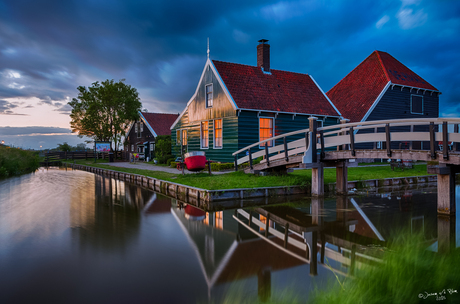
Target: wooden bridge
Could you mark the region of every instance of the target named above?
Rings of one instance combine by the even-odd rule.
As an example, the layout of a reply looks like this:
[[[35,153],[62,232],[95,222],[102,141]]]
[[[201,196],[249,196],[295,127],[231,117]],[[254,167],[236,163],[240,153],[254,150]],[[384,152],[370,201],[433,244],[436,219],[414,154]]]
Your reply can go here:
[[[258,173],[262,171],[280,171],[295,167],[312,168],[312,195],[324,196],[324,166],[336,166],[337,181],[336,186],[337,194],[347,194],[347,169],[351,160],[364,158],[373,159],[395,159],[428,161],[435,165],[428,165],[428,173],[437,174],[438,192],[438,213],[445,214],[455,214],[455,174],[460,172],[460,152],[456,151],[456,143],[460,143],[460,135],[459,130],[460,118],[431,118],[386,120],[352,123],[342,120],[341,124],[324,127],[317,127],[317,118],[310,117],[309,128],[280,135],[255,143],[233,153],[235,160],[235,170],[238,170],[238,166],[247,164],[245,173]],[[263,156],[263,160],[256,164],[254,160]],[[282,141],[282,145],[274,145],[278,141]]]

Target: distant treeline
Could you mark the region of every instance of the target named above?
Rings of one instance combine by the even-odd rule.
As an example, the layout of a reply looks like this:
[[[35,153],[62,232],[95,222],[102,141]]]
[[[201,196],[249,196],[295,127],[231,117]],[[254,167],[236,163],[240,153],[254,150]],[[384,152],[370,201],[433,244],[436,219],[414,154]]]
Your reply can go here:
[[[39,159],[38,152],[24,150],[17,148],[13,148],[6,146],[0,145],[0,178],[23,174],[33,172],[39,168]]]

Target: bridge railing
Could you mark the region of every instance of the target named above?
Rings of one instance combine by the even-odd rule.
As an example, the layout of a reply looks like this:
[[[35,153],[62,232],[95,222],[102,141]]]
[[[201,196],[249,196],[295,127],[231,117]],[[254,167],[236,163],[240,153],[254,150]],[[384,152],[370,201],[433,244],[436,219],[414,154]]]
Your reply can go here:
[[[264,161],[268,162],[283,158],[287,159],[291,156],[300,153],[304,153],[308,145],[310,128],[300,130],[287,133],[269,138],[258,142],[248,146],[233,153],[235,165],[235,170],[237,170],[239,165],[248,162],[250,167],[252,168],[254,160],[262,156],[265,158]],[[294,136],[299,137],[300,134],[303,138],[302,138],[288,142],[288,137]],[[276,140],[283,139],[283,144],[275,146]],[[240,153],[245,153],[245,157],[237,158]],[[272,142],[274,146],[270,146]],[[252,153],[256,149],[258,150]]]
[[[310,128],[279,135],[250,145],[233,153],[235,160],[235,170],[242,164],[248,162],[251,169],[256,158],[262,156],[269,167],[270,162],[284,158],[287,162],[290,156],[302,153],[313,155],[309,162],[316,162],[316,151],[320,150],[323,159],[326,150],[336,146],[338,150],[349,150],[354,157],[357,144],[373,143],[375,149],[377,142],[384,143],[379,147],[387,150],[387,156],[391,158],[391,144],[397,142],[408,142],[411,150],[413,142],[429,142],[429,149],[420,149],[430,151],[432,160],[436,158],[436,150],[440,147],[443,152],[443,158],[448,160],[449,150],[453,143],[460,143],[460,135],[459,130],[460,118],[426,118],[385,120],[362,122],[346,123],[324,127],[316,128],[316,118],[310,118]],[[269,143],[283,138],[283,144],[269,147]],[[287,138],[291,136],[297,136],[303,135],[303,138],[288,142]],[[246,153],[245,157],[237,158],[240,153]],[[309,144],[315,138],[315,144]],[[265,148],[260,150],[260,146]]]

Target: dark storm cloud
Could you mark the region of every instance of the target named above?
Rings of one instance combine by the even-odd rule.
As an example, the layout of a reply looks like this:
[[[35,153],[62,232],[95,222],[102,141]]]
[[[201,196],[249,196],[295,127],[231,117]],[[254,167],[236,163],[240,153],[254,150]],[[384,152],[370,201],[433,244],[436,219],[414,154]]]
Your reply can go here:
[[[225,61],[255,65],[257,39],[270,39],[272,68],[311,74],[326,92],[376,49],[388,52],[443,92],[441,96],[441,113],[448,114],[455,110],[458,114],[456,88],[460,80],[458,58],[460,23],[460,3],[456,1],[413,0],[393,1],[341,1],[129,1],[15,1],[0,2],[0,99],[15,97],[38,97],[40,102],[56,106],[56,111],[67,115],[70,109],[65,106],[68,98],[76,97],[78,85],[90,86],[96,80],[125,78],[127,83],[138,88],[143,106],[151,111],[175,113],[180,112],[194,92],[206,60],[206,38],[210,36],[211,58]]]

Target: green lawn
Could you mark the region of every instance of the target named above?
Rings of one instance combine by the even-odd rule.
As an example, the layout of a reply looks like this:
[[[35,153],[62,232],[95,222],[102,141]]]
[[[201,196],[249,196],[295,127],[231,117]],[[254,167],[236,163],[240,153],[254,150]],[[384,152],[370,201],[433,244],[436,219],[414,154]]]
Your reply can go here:
[[[102,162],[95,163],[92,161],[79,160],[75,163],[124,172],[143,175],[177,183],[210,190],[245,188],[272,187],[277,186],[292,186],[296,185],[305,186],[309,186],[311,181],[311,170],[296,170],[292,173],[282,176],[257,176],[240,172],[234,172],[210,176],[206,173],[188,174],[184,176],[179,173],[169,173],[161,171],[157,171],[138,169],[123,168],[106,165]],[[368,167],[353,167],[348,169],[348,181],[360,180],[379,179],[397,177],[427,175],[426,165],[415,165],[413,169],[392,171],[389,165],[388,166]],[[325,183],[334,183],[336,180],[335,176],[336,172],[335,168],[327,168],[324,173],[325,179]]]

